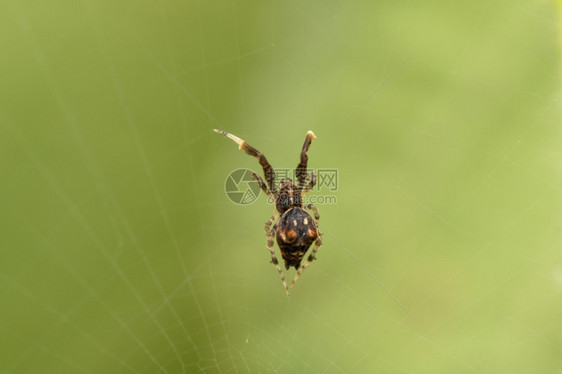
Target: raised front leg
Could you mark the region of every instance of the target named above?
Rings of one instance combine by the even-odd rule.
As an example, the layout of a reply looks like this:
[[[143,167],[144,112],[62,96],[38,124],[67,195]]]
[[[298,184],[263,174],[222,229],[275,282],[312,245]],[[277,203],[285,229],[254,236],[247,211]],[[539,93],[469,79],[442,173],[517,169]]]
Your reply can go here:
[[[247,154],[257,158],[261,166],[262,166],[265,178],[270,191],[274,194],[276,193],[275,180],[275,173],[272,167],[267,160],[264,155],[243,140],[236,136],[225,131],[214,129],[215,132],[225,136],[233,141],[238,145],[240,150],[242,150]]]
[[[298,187],[301,192],[305,188],[307,173],[307,167],[308,159],[307,152],[309,148],[311,143],[316,137],[312,131],[308,131],[302,148],[300,158],[300,162],[297,166],[296,172],[296,176],[298,181]]]

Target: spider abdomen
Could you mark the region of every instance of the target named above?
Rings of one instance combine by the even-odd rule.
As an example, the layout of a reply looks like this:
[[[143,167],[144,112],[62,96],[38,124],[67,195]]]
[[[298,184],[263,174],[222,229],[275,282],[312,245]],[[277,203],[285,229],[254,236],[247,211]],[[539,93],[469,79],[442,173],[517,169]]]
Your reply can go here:
[[[285,212],[280,219],[277,226],[276,235],[277,242],[284,260],[286,269],[293,267],[297,270],[305,254],[312,244],[318,238],[318,232],[316,224],[312,217],[303,209],[298,207],[293,207]]]

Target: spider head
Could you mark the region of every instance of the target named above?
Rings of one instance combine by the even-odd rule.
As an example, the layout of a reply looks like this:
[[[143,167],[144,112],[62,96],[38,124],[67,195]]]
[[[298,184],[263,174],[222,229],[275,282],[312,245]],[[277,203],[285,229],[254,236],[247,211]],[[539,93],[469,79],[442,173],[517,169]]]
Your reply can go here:
[[[279,213],[282,214],[294,207],[302,207],[302,201],[301,194],[297,186],[293,184],[291,178],[281,180],[279,187],[279,191],[276,196],[276,208]]]

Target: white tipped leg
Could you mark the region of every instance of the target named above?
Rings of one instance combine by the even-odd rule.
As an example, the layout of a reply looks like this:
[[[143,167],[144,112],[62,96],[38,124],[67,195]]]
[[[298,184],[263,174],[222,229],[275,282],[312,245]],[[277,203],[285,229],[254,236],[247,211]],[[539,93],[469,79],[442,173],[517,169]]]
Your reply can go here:
[[[245,142],[245,141],[234,135],[222,130],[214,129],[214,132],[221,134],[237,143],[239,147],[239,149],[242,149],[243,145]]]
[[[225,131],[214,129],[215,132],[224,136],[230,139],[238,144],[239,150],[243,151],[249,155],[257,158],[259,162],[263,169],[264,175],[270,192],[275,195],[276,191],[275,182],[275,173],[272,167],[267,160],[263,154],[243,140],[236,136]],[[261,178],[257,178],[258,183],[262,182],[261,180]],[[264,191],[263,183],[259,185]]]
[[[296,169],[296,175],[298,182],[298,187],[299,191],[303,191],[306,187],[307,171],[308,158],[307,153],[312,142],[316,137],[312,131],[308,131],[301,151],[300,157],[300,161]]]

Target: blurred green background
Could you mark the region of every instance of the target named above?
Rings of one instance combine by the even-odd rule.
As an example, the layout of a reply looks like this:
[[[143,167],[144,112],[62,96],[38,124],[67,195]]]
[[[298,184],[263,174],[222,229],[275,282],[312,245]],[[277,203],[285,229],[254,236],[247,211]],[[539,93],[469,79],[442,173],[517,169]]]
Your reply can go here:
[[[562,373],[562,159],[560,115],[560,10],[554,2],[531,0],[457,2],[443,1],[281,1],[81,1],[39,2],[7,0],[0,7],[0,83],[0,240],[0,373],[183,373],[375,373]],[[238,151],[235,144],[213,133],[211,128],[225,128],[263,151],[276,168],[294,168],[307,129],[318,135],[310,150],[310,167],[338,169],[337,204],[319,204],[324,244],[287,299],[266,248],[263,224],[273,211],[263,195],[254,204],[239,206],[229,201],[224,191],[225,179],[234,168],[259,169],[257,161]],[[400,309],[373,278],[406,308],[413,318]]]

